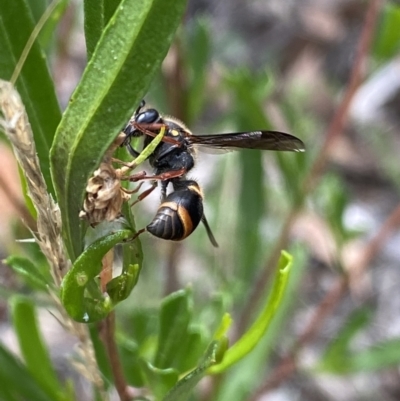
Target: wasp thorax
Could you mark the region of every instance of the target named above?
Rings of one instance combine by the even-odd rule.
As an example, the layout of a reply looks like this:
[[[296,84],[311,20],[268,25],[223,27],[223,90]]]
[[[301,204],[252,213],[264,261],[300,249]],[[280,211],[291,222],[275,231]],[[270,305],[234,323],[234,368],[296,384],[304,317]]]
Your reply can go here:
[[[95,225],[103,221],[112,221],[121,216],[121,210],[123,202],[130,199],[130,195],[123,191],[119,175],[110,163],[102,163],[89,180],[86,189],[86,193],[83,208],[79,215],[80,218],[85,219],[92,225]]]

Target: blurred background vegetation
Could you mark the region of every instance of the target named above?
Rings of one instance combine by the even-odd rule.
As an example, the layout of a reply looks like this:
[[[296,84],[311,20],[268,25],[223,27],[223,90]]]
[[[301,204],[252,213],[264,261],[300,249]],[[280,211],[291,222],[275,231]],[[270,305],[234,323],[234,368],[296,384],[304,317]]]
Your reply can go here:
[[[117,307],[118,339],[128,366],[130,351],[144,342],[153,327],[140,327],[140,319],[156,323],[161,298],[179,289],[190,287],[193,294],[193,326],[199,333],[211,335],[223,310],[233,315],[232,341],[240,336],[250,324],[268,290],[280,250],[285,248],[296,258],[288,292],[273,325],[255,351],[223,375],[202,381],[192,399],[205,401],[308,400],[398,400],[400,396],[399,233],[400,213],[399,157],[400,141],[400,5],[394,1],[328,0],[248,0],[190,0],[182,25],[146,99],[148,104],[180,119],[196,134],[231,132],[269,128],[294,134],[306,143],[306,154],[245,151],[216,155],[198,152],[196,168],[190,174],[204,187],[206,215],[220,247],[213,249],[202,226],[182,243],[168,243],[143,234],[144,265],[138,284],[128,300]],[[87,62],[80,1],[63,2],[55,33],[44,39],[61,107],[65,108]],[[3,166],[0,181],[0,249],[2,257],[27,250],[14,241],[27,235],[20,221],[25,209],[16,166],[8,144],[3,142],[0,151]],[[74,373],[69,361],[76,339],[68,337],[45,308],[39,310],[39,322],[60,375],[78,382],[79,400],[91,399],[83,379]],[[5,265],[0,265],[0,341],[13,351],[17,351],[8,301],[14,292],[33,293],[31,282],[23,281]],[[153,217],[159,201],[158,191],[135,207],[137,228],[144,227]],[[31,0],[33,16],[38,20],[48,1]]]

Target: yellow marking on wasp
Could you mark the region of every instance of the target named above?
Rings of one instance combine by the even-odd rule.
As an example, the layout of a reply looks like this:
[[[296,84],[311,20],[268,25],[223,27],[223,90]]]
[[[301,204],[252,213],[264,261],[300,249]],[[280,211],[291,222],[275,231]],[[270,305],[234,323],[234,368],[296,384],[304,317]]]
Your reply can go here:
[[[191,191],[195,192],[197,194],[203,199],[203,193],[201,189],[198,185],[196,185],[192,184],[194,185],[189,185],[187,188]]]
[[[159,211],[162,208],[169,208],[174,211],[176,211],[178,210],[178,206],[177,203],[173,202],[165,202],[161,204],[158,209]]]
[[[183,239],[190,235],[193,231],[193,223],[189,213],[187,209],[179,205],[178,210],[178,215],[180,219],[184,229],[184,233],[183,236],[179,239]]]

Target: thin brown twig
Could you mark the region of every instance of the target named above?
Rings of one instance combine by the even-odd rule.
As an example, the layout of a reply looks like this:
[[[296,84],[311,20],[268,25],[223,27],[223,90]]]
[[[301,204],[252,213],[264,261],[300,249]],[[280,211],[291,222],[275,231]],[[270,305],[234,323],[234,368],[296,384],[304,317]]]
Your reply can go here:
[[[108,315],[104,321],[104,335],[102,336],[107,352],[110,363],[110,365],[114,379],[115,387],[119,395],[121,401],[131,401],[133,398],[133,394],[131,394],[130,389],[128,385],[124,376],[122,365],[119,357],[117,345],[115,341],[115,312],[113,311]]]
[[[371,45],[373,34],[382,0],[371,0],[368,7],[363,27],[357,49],[355,59],[351,73],[349,83],[341,102],[335,113],[327,130],[324,143],[318,157],[313,164],[307,176],[303,182],[300,199],[298,203],[294,204],[287,217],[279,238],[274,247],[260,276],[256,282],[243,310],[242,314],[239,320],[238,332],[243,333],[252,315],[247,312],[250,310],[255,310],[254,306],[258,304],[264,292],[269,280],[271,270],[277,263],[281,249],[285,247],[288,243],[292,225],[298,212],[302,209],[305,197],[313,191],[322,175],[328,161],[328,156],[333,143],[343,132],[348,116],[348,111],[352,100],[359,85],[362,81],[363,73],[363,65]]]

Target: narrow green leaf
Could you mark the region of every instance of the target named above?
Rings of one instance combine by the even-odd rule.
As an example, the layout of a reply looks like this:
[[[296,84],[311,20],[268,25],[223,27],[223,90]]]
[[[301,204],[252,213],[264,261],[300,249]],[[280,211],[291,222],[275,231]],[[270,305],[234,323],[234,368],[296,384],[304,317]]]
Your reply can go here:
[[[4,390],[14,395],[17,400],[41,401],[54,401],[54,399],[45,392],[32,376],[25,366],[15,357],[0,344],[0,382]]]
[[[34,19],[36,24],[44,12],[48,4],[48,0],[27,0],[28,3]]]
[[[223,372],[229,367],[237,362],[253,350],[265,334],[273,318],[279,307],[286,288],[293,260],[292,256],[283,250],[278,265],[277,275],[274,281],[271,293],[268,298],[264,307],[259,316],[249,329],[232,347],[228,349],[223,360],[220,364],[214,366],[209,369],[208,373],[214,374]]]
[[[247,400],[252,393],[252,389],[260,387],[265,375],[259,375],[269,366],[274,354],[274,350],[279,347],[282,337],[282,333],[293,315],[293,309],[297,308],[298,300],[301,295],[301,286],[304,281],[303,278],[307,270],[309,258],[303,246],[297,246],[290,251],[296,263],[289,274],[288,283],[282,298],[281,304],[262,339],[258,345],[255,351],[249,354],[237,364],[233,366],[221,377],[219,388],[218,401],[238,401]],[[271,283],[270,288],[272,288],[274,283]]]
[[[108,0],[84,0],[83,4],[84,6],[84,26],[86,43],[87,59],[90,60],[95,48],[104,29],[106,25],[104,13],[104,3]]]
[[[56,38],[55,34],[56,28],[61,19],[65,12],[69,3],[69,0],[52,0],[58,2],[54,6],[49,16],[39,34],[38,38],[41,45],[43,49],[48,50],[50,45]]]
[[[397,338],[377,343],[365,350],[352,354],[348,361],[350,369],[348,369],[348,373],[353,373],[373,371],[384,369],[396,365],[400,364],[400,339]]]
[[[28,283],[32,287],[42,291],[48,291],[49,281],[40,273],[36,267],[29,259],[19,256],[14,255],[9,257],[3,262],[8,265]]]
[[[18,395],[12,394],[12,389],[7,389],[6,386],[8,385],[2,383],[0,377],[0,400],[14,401],[18,401],[17,396]]]
[[[227,332],[231,325],[233,321],[231,316],[227,313],[225,313],[222,317],[219,327],[218,327],[214,336],[215,339],[218,339],[224,336],[226,336]]]
[[[167,51],[185,8],[186,0],[177,0],[171,3],[163,0],[123,0],[106,27],[84,73],[81,82],[72,97],[57,132],[53,147],[51,151],[52,171],[62,215],[66,241],[70,257],[74,260],[82,250],[82,224],[78,216],[82,204],[87,180],[100,162],[103,155],[141,100]]]
[[[26,60],[16,85],[27,111],[32,128],[41,167],[49,191],[54,193],[52,181],[50,175],[50,167],[49,152],[56,128],[60,120],[61,115],[52,80],[49,73],[44,56],[37,42],[35,42],[32,47]],[[28,6],[25,0],[0,0],[0,78],[9,80],[29,38],[34,27],[34,22]]]
[[[263,155],[261,151],[247,150],[239,153],[240,177],[238,212],[238,226],[241,227],[239,240],[240,246],[236,249],[238,262],[237,271],[240,279],[247,281],[253,277],[259,258],[259,253],[262,248],[259,230],[259,225],[267,205],[266,191],[264,189],[264,176],[262,162]],[[272,129],[271,125],[261,106],[266,96],[273,88],[269,76],[265,71],[255,74],[247,69],[238,69],[227,76],[225,80],[234,96],[234,116],[239,130],[249,130]]]
[[[241,245],[236,248],[240,250],[240,257],[237,272],[244,282],[251,280],[258,265],[262,240],[260,236],[259,225],[262,219],[266,202],[263,185],[264,176],[263,172],[261,151],[244,150],[239,153],[240,175],[240,189],[238,209],[237,214],[239,217],[240,237],[238,243]]]
[[[293,204],[300,205],[304,197],[301,188],[301,184],[303,181],[306,166],[308,166],[304,162],[307,157],[305,152],[297,153],[292,153],[276,152],[275,157],[281,173],[282,174],[288,200]]]
[[[46,348],[39,332],[33,303],[25,298],[20,296],[15,296],[11,301],[13,320],[14,326],[18,339],[20,348],[27,367],[36,381],[40,384],[42,388],[54,401],[67,399],[63,395],[63,389],[59,383]]]
[[[177,355],[180,351],[180,348],[187,334],[188,325],[191,318],[190,304],[191,294],[189,290],[180,290],[170,295],[162,301],[160,313],[160,324],[158,346],[153,365],[158,368],[163,369],[176,366],[176,361]]]
[[[118,6],[121,2],[121,0],[84,0],[84,26],[88,60],[90,59],[104,29]]]
[[[400,24],[400,6],[389,2],[384,5],[382,16],[381,17],[379,29],[376,30],[377,33],[373,49],[375,55],[383,60],[393,57],[397,53],[400,48],[400,32],[399,28]]]
[[[226,338],[222,338],[219,340],[213,341],[208,348],[199,366],[178,382],[163,399],[163,401],[187,401],[194,388],[197,384],[205,375],[212,366],[219,363],[222,359],[227,346],[227,342]]]
[[[69,315],[74,319],[84,323],[88,323],[103,319],[112,310],[118,299],[111,298],[107,293],[103,295],[94,280],[96,276],[100,273],[102,266],[101,262],[104,255],[117,244],[124,241],[133,236],[132,230],[119,230],[96,240],[83,252],[75,262],[62,281],[61,290],[61,300]],[[86,293],[89,289],[95,292],[95,297],[88,297]],[[130,276],[126,278],[130,281]]]

